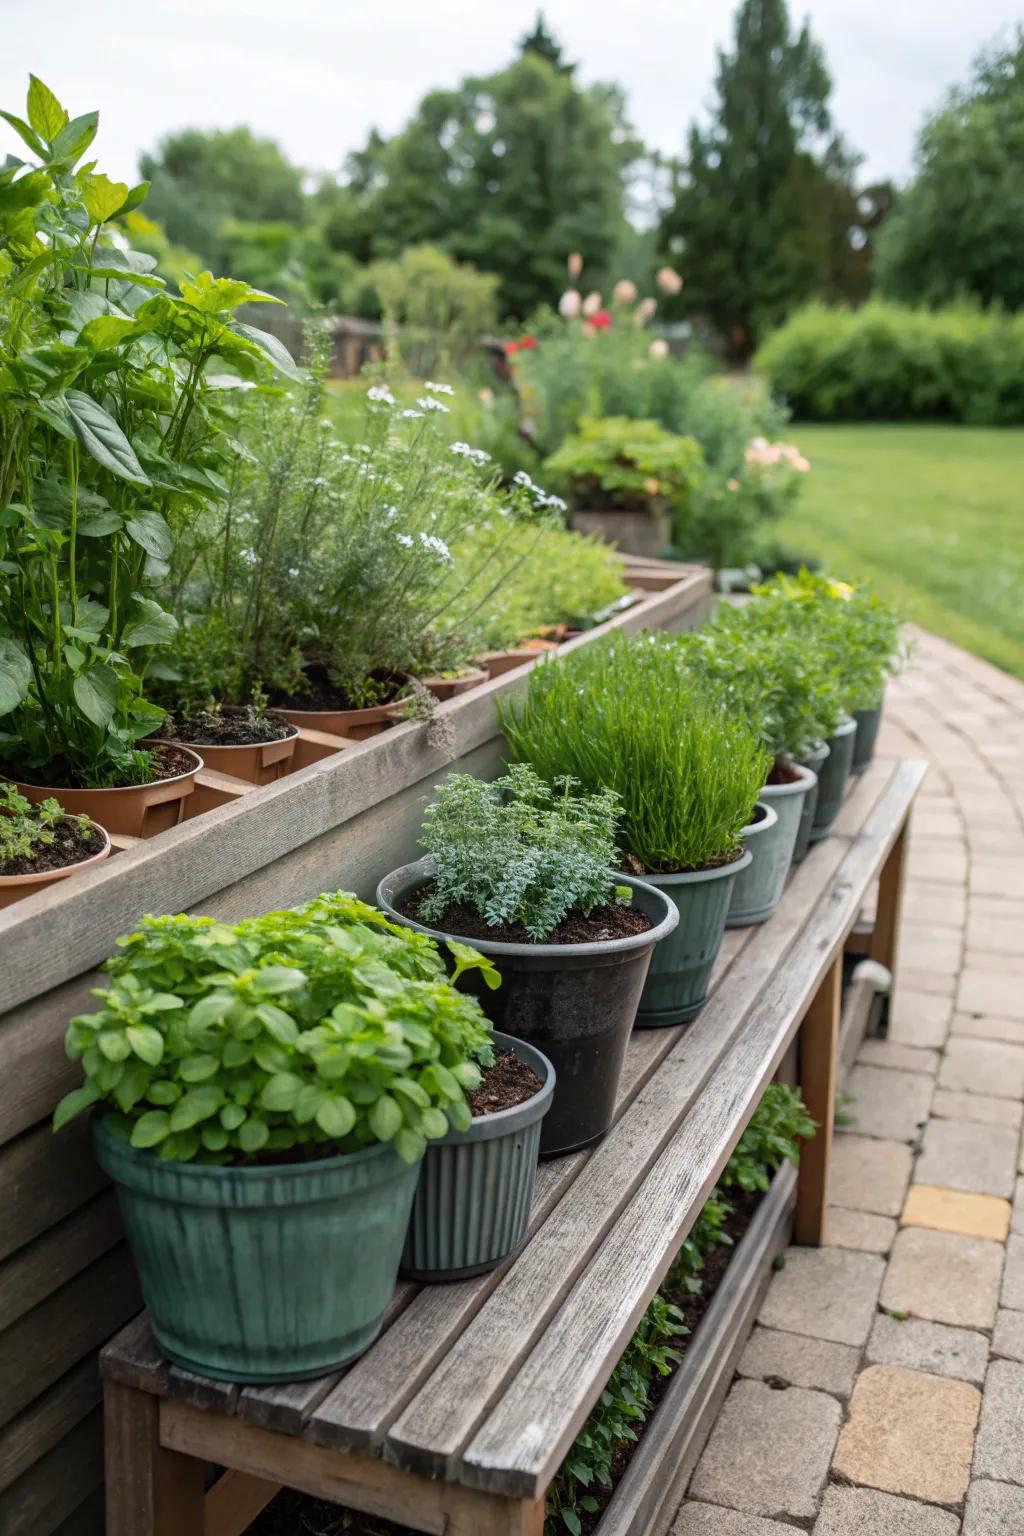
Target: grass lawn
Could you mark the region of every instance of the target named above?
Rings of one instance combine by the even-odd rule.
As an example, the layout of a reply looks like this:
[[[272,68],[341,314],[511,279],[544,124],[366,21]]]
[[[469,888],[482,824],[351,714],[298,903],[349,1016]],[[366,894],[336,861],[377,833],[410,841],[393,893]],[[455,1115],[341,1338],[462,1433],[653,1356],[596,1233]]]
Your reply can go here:
[[[794,549],[819,556],[835,574],[870,580],[879,592],[901,606],[909,618],[1013,673],[1024,678],[1024,430],[932,425],[854,425],[837,427],[794,423],[788,433],[813,464],[796,510],[781,523],[779,533]]]

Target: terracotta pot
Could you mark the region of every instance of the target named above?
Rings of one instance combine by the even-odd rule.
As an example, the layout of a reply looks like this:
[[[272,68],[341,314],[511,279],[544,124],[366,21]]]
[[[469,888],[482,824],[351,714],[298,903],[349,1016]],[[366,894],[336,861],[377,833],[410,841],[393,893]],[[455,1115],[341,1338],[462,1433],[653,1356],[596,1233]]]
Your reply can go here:
[[[95,830],[102,834],[104,841],[103,847],[96,853],[75,863],[60,868],[43,871],[37,874],[30,873],[10,876],[0,875],[0,910],[34,893],[49,885],[90,868],[109,857],[111,847],[108,834],[104,828],[94,823]]]
[[[14,786],[35,805],[52,795],[70,813],[88,816],[112,834],[148,838],[177,825],[183,818],[186,798],[193,793],[195,777],[204,768],[203,758],[190,748],[175,747],[193,759],[194,766],[173,776],[144,785],[99,789],[82,789],[59,786],[41,786],[18,783]],[[152,749],[158,754],[165,749],[157,745]]]
[[[281,708],[276,711],[292,725],[346,737],[360,741],[384,732],[395,720],[395,703],[353,710],[301,710]]]
[[[462,694],[488,680],[488,672],[481,668],[475,668],[455,678],[422,677],[417,680],[440,702]]]
[[[536,648],[524,647],[514,649],[486,653],[479,658],[491,679],[501,676],[535,659],[540,653]]]
[[[215,745],[177,739],[179,744],[200,755],[207,768],[259,785],[274,782],[290,771],[289,766],[294,755],[298,733],[298,725],[290,721],[292,729],[286,738],[256,744]],[[228,716],[239,713],[236,709],[224,709],[223,714]],[[280,717],[280,711],[270,712]]]
[[[585,534],[594,534],[628,554],[655,556],[662,554],[671,541],[670,519],[666,513],[639,511],[599,511],[577,510],[572,514],[572,525],[576,531]]]

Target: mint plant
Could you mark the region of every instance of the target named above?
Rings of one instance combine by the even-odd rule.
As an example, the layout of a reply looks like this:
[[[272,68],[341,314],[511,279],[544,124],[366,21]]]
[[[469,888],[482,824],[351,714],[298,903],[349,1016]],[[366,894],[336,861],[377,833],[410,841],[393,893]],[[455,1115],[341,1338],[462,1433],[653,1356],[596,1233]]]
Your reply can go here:
[[[419,904],[419,915],[428,923],[440,922],[449,906],[466,902],[491,926],[522,927],[531,939],[542,943],[567,913],[576,908],[587,916],[595,907],[614,899],[616,889],[608,870],[615,864],[619,798],[612,790],[582,793],[573,778],[561,778],[548,785],[526,764],[516,764],[503,777],[489,783],[466,774],[454,774],[436,788],[434,802],[427,808],[421,844],[434,859],[435,883]]]
[[[416,1162],[430,1140],[472,1123],[464,1092],[479,1085],[482,1067],[491,1063],[490,1029],[476,1000],[451,985],[433,940],[387,921],[380,912],[342,891],[299,906],[230,925],[189,915],[146,917],[105,966],[110,985],[94,992],[100,1008],[71,1020],[66,1041],[69,1057],[81,1060],[87,1079],[56,1107],[54,1129],[95,1103],[110,1106],[113,1126],[137,1148],[152,1149],[164,1160],[218,1164],[299,1156],[314,1158],[391,1141],[404,1161]],[[493,980],[493,966],[465,945],[454,945],[456,979],[463,970],[482,966]]]
[[[576,435],[566,437],[557,451],[546,460],[545,467],[551,475],[566,482],[578,506],[630,510],[657,510],[662,507],[682,513],[702,481],[703,454],[695,439],[669,433],[653,421],[611,416],[598,419],[582,417]]]
[[[151,754],[136,744],[158,725],[163,713],[146,698],[145,678],[155,656],[174,640],[177,625],[158,597],[176,544],[201,510],[222,495],[233,456],[231,385],[262,381],[272,363],[289,370],[290,358],[273,338],[233,318],[239,304],[269,298],[244,284],[199,273],[172,296],[154,272],[155,259],[114,242],[112,222],[139,206],[149,188],[114,182],[83,161],[98,128],[95,111],[72,119],[43,82],[30,76],[26,119],[3,112],[35,159],[8,156],[0,170],[0,758],[11,775],[36,783],[93,787],[146,782],[151,776]]]

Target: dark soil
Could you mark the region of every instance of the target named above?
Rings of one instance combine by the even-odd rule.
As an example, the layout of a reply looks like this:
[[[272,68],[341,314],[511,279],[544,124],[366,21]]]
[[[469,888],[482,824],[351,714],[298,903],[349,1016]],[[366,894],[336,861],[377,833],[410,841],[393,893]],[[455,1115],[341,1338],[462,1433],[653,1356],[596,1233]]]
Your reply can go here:
[[[152,769],[150,777],[146,782],[153,782],[169,779],[195,770],[196,764],[194,755],[174,743],[157,743],[152,753]]]
[[[99,853],[104,845],[104,837],[91,825],[86,831],[76,819],[70,817],[53,827],[54,841],[47,845],[40,845],[32,856],[22,856],[0,863],[0,876],[34,875],[71,866]]]
[[[580,911],[571,910],[542,942],[546,944],[564,945],[607,941],[646,932],[652,927],[650,919],[639,908],[609,904],[594,908],[587,917]],[[527,944],[535,942],[520,925],[490,925],[467,903],[450,904],[439,921],[429,922],[420,916],[420,903],[430,890],[429,884],[406,899],[399,908],[404,916],[460,938],[488,940],[493,942]]]
[[[639,877],[688,873],[724,867],[740,859],[745,851],[740,845],[699,866],[671,867],[658,867],[650,870],[632,855],[627,853],[622,856],[622,869]]]
[[[767,814],[765,809],[762,805],[757,804],[747,826],[755,826],[765,819]]]
[[[244,1536],[415,1536],[410,1529],[378,1517],[367,1515],[286,1490],[280,1494],[248,1529]],[[692,1336],[707,1311],[724,1276],[735,1247],[749,1227],[762,1195],[731,1189],[727,1197],[734,1210],[724,1226],[734,1245],[717,1247],[707,1256],[701,1276],[702,1288],[698,1295],[688,1293],[669,1297],[682,1313]],[[637,1441],[622,1447],[614,1458],[612,1487],[591,1489],[601,1506],[597,1513],[584,1517],[583,1536],[590,1536],[653,1418],[653,1413],[643,1425],[637,1425]],[[651,1386],[651,1397],[655,1408],[664,1396],[672,1376],[656,1377]],[[684,1355],[689,1336],[681,1337],[680,1350]]]
[[[240,746],[259,745],[282,740],[295,733],[296,728],[280,717],[271,713],[259,719],[251,719],[246,710],[227,710],[218,714],[211,713],[194,720],[175,720],[172,740],[202,746]]]
[[[542,1079],[511,1050],[497,1053],[494,1065],[485,1071],[480,1086],[466,1095],[473,1117],[480,1118],[514,1107],[534,1097],[544,1086]]]
[[[785,759],[776,758],[765,782],[769,785],[777,786],[797,782],[801,776],[796,767]]]
[[[307,687],[300,692],[273,695],[270,702],[274,707],[298,710],[349,710],[366,707],[364,702],[354,702],[330,681],[325,668],[314,664],[306,672]],[[395,699],[409,681],[402,675],[374,671],[369,677],[382,687],[373,707],[378,707]]]

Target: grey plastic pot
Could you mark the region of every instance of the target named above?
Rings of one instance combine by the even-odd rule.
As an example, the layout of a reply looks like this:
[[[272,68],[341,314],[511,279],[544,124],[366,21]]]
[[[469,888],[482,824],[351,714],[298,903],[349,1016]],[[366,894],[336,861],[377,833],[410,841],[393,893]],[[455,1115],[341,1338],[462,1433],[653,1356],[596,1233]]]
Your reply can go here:
[[[653,924],[648,931],[624,938],[581,944],[515,944],[476,939],[462,939],[492,959],[503,977],[500,989],[488,990],[475,972],[467,972],[460,983],[475,993],[495,1027],[535,1045],[551,1062],[557,1078],[553,1101],[543,1121],[540,1146],[541,1156],[561,1155],[588,1145],[604,1136],[613,1119],[620,1073],[654,947],[675,929],[679,916],[672,902],[650,882],[616,874],[616,882],[630,885],[634,902]],[[428,934],[443,945],[449,935],[408,918],[398,909],[433,876],[433,861],[426,857],[392,872],[377,887],[377,903],[394,921]]]
[[[813,772],[815,781],[808,791],[803,801],[793,855],[793,862],[800,862],[808,852],[818,797],[821,771],[830,754],[830,749],[827,743],[821,743],[816,749],[801,760],[799,766]]]
[[[839,813],[849,776],[857,727],[854,719],[848,717],[828,740],[829,754],[825,762],[818,770],[818,792],[809,840],[814,843],[827,837]]]
[[[863,772],[870,764],[874,758],[884,702],[884,691],[875,707],[853,711],[853,715],[856,725],[856,730],[850,771],[855,774]]]
[[[316,1377],[336,1368],[363,1352],[377,1335],[394,1286],[420,1168],[403,1163],[389,1142],[351,1154],[304,1163],[243,1167],[220,1167],[161,1161],[153,1152],[136,1149],[111,1130],[105,1116],[94,1123],[97,1159],[116,1184],[119,1205],[155,1336],[166,1357],[192,1371],[221,1380],[266,1383]]]
[[[758,803],[758,810],[763,814],[744,829],[742,842],[753,858],[751,864],[735,878],[726,921],[726,927],[744,927],[765,921],[779,901],[791,863],[798,821],[791,817],[784,822],[763,791]]]
[[[652,959],[636,1020],[638,1028],[676,1025],[693,1018],[704,1004],[711,972],[720,947],[735,880],[751,866],[752,854],[745,850],[737,860],[714,868],[681,873],[645,876],[646,880],[671,900],[680,915],[677,929],[657,950]]]
[[[403,1275],[433,1283],[464,1278],[490,1271],[520,1247],[526,1236],[540,1146],[541,1122],[550,1107],[555,1089],[555,1072],[548,1058],[527,1042],[495,1030],[495,1047],[513,1052],[541,1078],[543,1086],[530,1100],[496,1113],[476,1118],[466,1132],[453,1131],[428,1145],[413,1205],[401,1266]]]

